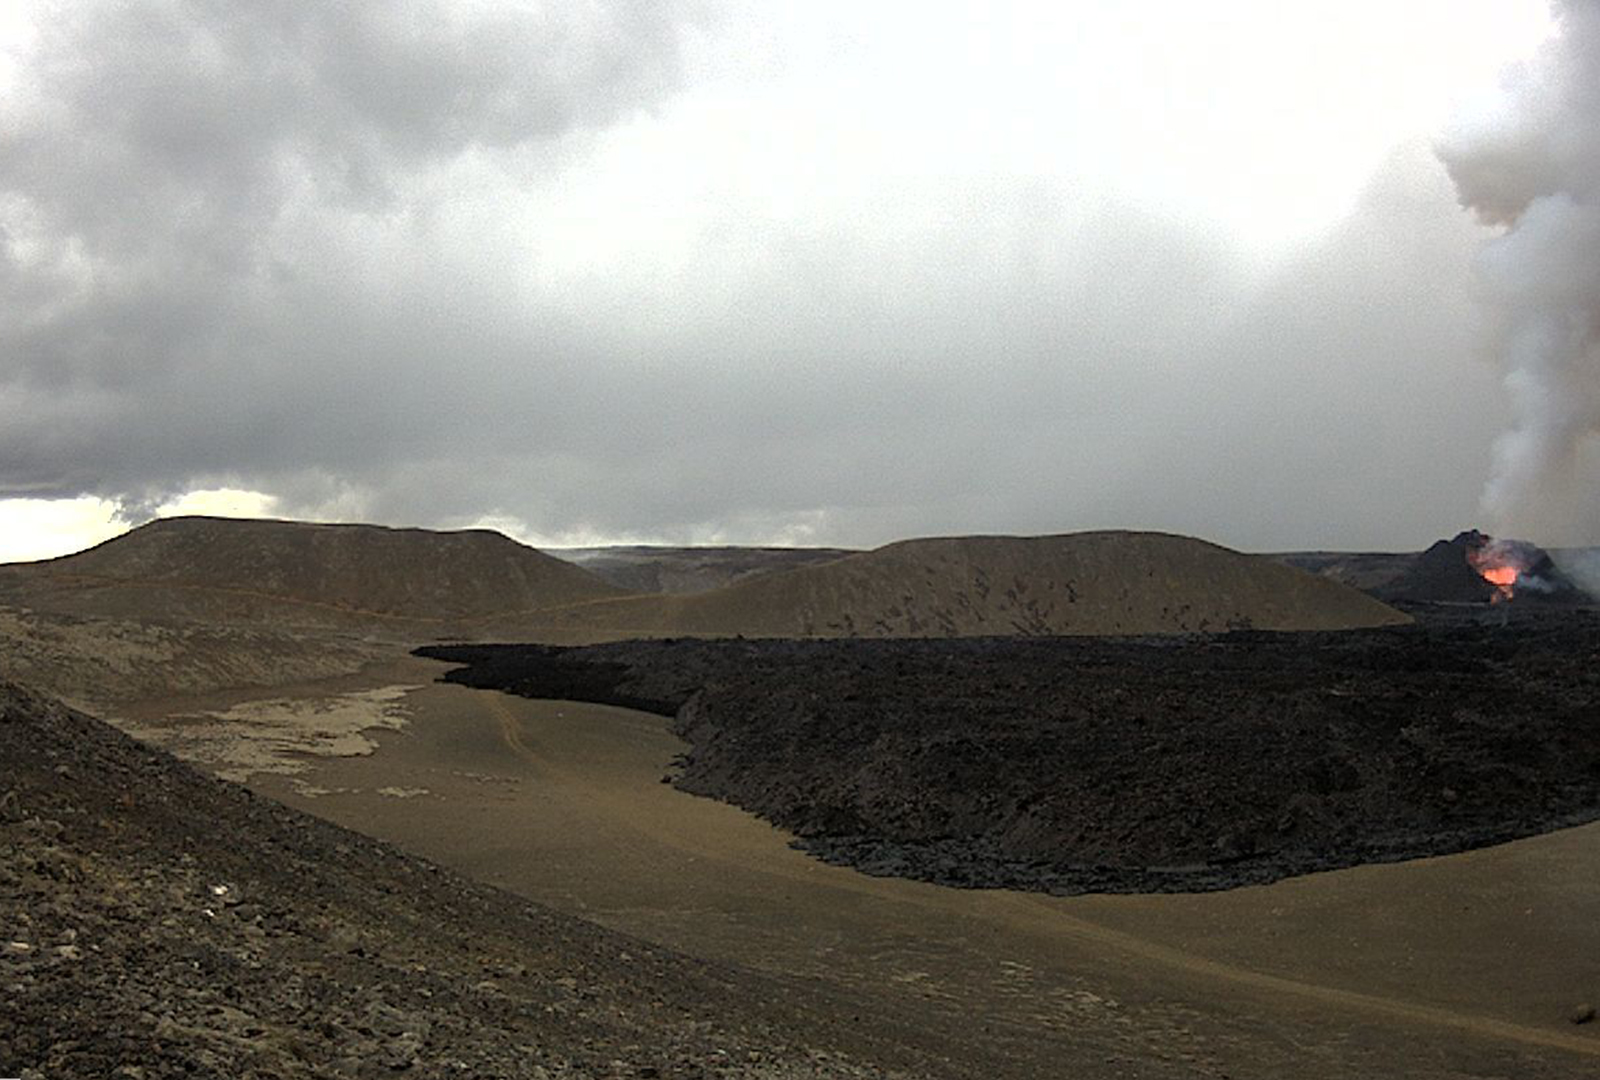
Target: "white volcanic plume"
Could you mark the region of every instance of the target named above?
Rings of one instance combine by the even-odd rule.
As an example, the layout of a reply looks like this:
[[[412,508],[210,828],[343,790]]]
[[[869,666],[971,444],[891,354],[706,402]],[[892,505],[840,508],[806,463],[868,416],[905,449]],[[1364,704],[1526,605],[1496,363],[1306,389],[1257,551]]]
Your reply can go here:
[[[1463,201],[1483,221],[1505,230],[1482,247],[1478,273],[1495,315],[1496,346],[1506,366],[1505,383],[1510,398],[1511,426],[1496,442],[1492,475],[1483,494],[1484,507],[1500,528],[1585,541],[1600,522],[1600,501],[1593,496],[1600,469],[1600,417],[1600,1],[1568,0],[1557,5],[1558,31],[1532,59],[1508,72],[1494,98],[1460,120],[1437,148]]]

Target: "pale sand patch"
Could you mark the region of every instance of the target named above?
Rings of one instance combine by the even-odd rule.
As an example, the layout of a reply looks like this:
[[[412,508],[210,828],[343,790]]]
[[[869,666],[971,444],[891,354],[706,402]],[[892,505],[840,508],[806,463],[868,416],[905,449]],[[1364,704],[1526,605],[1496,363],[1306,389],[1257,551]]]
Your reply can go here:
[[[402,799],[407,799],[431,794],[428,788],[407,788],[392,786],[377,788],[377,794],[383,796]]]
[[[291,778],[290,782],[292,783],[297,793],[307,798],[315,798],[323,796],[341,794],[359,794],[361,789],[348,787],[325,787],[305,782],[298,778]]]
[[[419,685],[393,685],[318,698],[278,698],[244,702],[226,710],[177,714],[157,720],[120,723],[129,734],[155,744],[226,779],[241,781],[256,773],[299,774],[309,768],[307,757],[347,757],[371,755],[378,745],[367,733],[378,729],[401,730],[407,723],[408,710],[401,700]],[[382,793],[404,798],[426,793],[423,789],[391,789]]]

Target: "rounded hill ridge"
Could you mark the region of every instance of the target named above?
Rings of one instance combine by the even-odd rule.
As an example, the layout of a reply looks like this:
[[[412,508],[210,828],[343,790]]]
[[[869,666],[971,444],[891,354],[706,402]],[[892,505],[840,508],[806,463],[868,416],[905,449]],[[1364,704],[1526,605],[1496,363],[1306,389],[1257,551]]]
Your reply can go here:
[[[324,524],[274,520],[180,517],[156,520],[81,553],[35,565],[39,574],[88,582],[203,589],[308,603],[370,614],[435,619],[466,618],[566,604],[617,595],[621,592],[580,568],[489,530],[438,531],[359,524]]]
[[[1323,630],[1405,623],[1409,617],[1351,588],[1261,556],[1248,555],[1192,538],[1155,532],[1105,531],[1032,537],[978,536],[907,540],[843,558],[746,579],[720,590],[684,596],[636,596],[586,603],[550,613],[543,620],[551,629],[618,632],[642,636],[669,634],[795,637],[941,637],[987,635],[1125,634],[1207,632],[1232,629]]]

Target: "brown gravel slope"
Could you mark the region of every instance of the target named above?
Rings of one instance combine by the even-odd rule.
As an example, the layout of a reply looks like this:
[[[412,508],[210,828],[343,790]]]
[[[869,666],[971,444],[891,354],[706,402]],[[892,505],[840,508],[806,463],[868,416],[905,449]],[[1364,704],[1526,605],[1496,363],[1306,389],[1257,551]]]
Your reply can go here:
[[[0,684],[0,1075],[30,1078],[217,1076],[234,1077],[787,1077],[896,1075],[842,1055],[830,1021],[813,1013],[810,991],[732,969],[699,963],[462,880],[428,863],[208,777],[93,720],[9,683]],[[951,1075],[890,1041],[881,1050],[914,1075]]]
[[[1114,531],[1035,537],[973,537],[911,540],[825,563],[752,578],[712,592],[686,596],[644,596],[586,603],[539,615],[533,624],[499,630],[607,631],[619,636],[906,637],[1204,632],[1230,629],[1323,630],[1405,623],[1408,617],[1353,589],[1261,556],[1246,555],[1193,538],[1157,533]]]

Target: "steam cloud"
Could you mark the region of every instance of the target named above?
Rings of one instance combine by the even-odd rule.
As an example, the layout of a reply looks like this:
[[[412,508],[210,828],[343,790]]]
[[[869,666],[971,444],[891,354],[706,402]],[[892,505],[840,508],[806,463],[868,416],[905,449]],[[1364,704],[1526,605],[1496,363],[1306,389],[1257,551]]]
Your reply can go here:
[[[1483,492],[1483,507],[1499,527],[1556,539],[1585,539],[1600,518],[1592,491],[1600,460],[1593,436],[1600,432],[1600,5],[1590,0],[1567,0],[1558,6],[1559,31],[1533,59],[1509,72],[1490,107],[1462,117],[1438,149],[1462,200],[1484,223],[1503,226],[1505,231],[1482,247],[1477,266],[1480,283],[1494,311],[1494,344],[1504,362],[1512,425],[1495,443],[1492,475]]]

